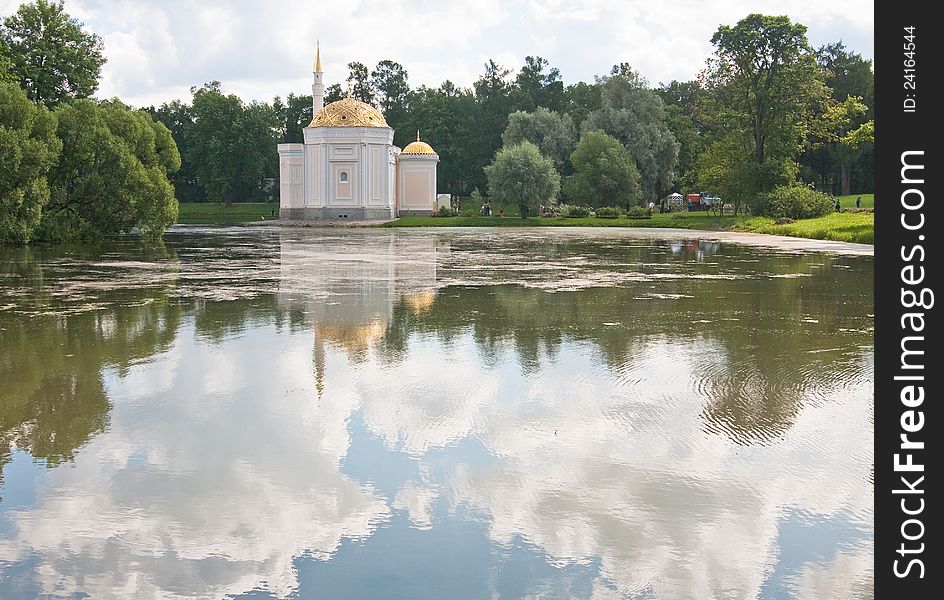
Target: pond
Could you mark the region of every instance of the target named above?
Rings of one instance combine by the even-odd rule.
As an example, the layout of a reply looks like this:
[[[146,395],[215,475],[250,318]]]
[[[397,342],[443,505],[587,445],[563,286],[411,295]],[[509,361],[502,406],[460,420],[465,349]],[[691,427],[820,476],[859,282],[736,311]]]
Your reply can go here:
[[[803,243],[758,245],[688,232],[619,229],[383,230],[177,227],[156,247],[125,239],[93,245],[0,250],[0,598],[106,598],[795,598],[870,597],[872,581],[873,261],[870,250],[807,251]]]

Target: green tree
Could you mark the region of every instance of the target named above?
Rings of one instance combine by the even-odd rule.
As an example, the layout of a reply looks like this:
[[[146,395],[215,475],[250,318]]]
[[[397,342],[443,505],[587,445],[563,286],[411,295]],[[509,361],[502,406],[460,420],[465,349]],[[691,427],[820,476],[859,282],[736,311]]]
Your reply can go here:
[[[589,131],[582,135],[571,157],[574,168],[574,175],[566,180],[564,187],[566,198],[573,203],[597,207],[612,206],[627,206],[638,203],[642,196],[640,186],[640,175],[632,158],[621,143],[616,139],[601,131]]]
[[[583,132],[601,130],[619,140],[631,155],[641,176],[640,186],[645,200],[653,201],[674,182],[678,157],[679,145],[665,121],[663,102],[658,94],[648,88],[646,81],[624,63],[613,67],[611,76],[601,79],[601,108],[591,113],[584,122],[581,128]]]
[[[498,151],[493,162],[484,168],[490,195],[503,203],[513,203],[517,205],[522,218],[527,217],[531,209],[541,203],[551,203],[556,199],[560,186],[560,176],[555,168],[552,160],[542,155],[536,146],[528,140],[516,145],[505,147]]]
[[[410,89],[408,82],[408,74],[401,64],[389,60],[381,60],[370,74],[370,85],[375,91],[375,99],[386,120],[391,127],[396,128],[404,121],[407,111],[407,101]]]
[[[816,50],[816,60],[825,72],[825,83],[831,89],[833,98],[841,102],[849,97],[858,97],[869,109],[865,116],[868,119],[872,118],[874,106],[874,75],[871,61],[863,58],[859,53],[848,51],[842,41],[825,45]]]
[[[12,72],[12,63],[6,55],[5,50],[2,44],[0,44],[0,84],[7,83],[16,83],[16,79]]]
[[[465,195],[475,186],[484,186],[483,162],[480,156],[480,149],[477,145],[480,109],[475,97],[468,89],[457,89],[446,82],[440,88],[434,89],[423,86],[409,93],[408,102],[409,110],[400,126],[395,130],[395,142],[402,147],[413,140],[417,129],[421,132],[422,138],[430,144],[440,156],[437,180],[439,191]]]
[[[810,144],[800,158],[804,178],[816,182],[820,188],[842,194],[849,194],[854,186],[858,192],[869,192],[873,187],[872,165],[873,161],[873,147],[871,143],[856,144],[854,148],[840,142],[836,133],[834,117],[837,105],[841,106],[853,97],[860,105],[855,114],[843,124],[846,131],[852,131],[864,125],[874,117],[874,78],[871,61],[862,58],[859,54],[848,51],[841,41],[823,46],[816,51],[816,59],[823,72],[826,84],[831,90],[831,98],[823,116],[823,131],[814,132]]]
[[[716,50],[700,80],[706,89],[705,112],[709,115],[716,139],[734,136],[740,139],[744,152],[740,153],[747,162],[735,168],[751,176],[741,193],[746,195],[732,198],[736,209],[746,197],[770,190],[778,181],[784,161],[794,160],[810,136],[828,92],[806,36],[806,26],[791,22],[788,17],[752,14],[732,26],[721,26],[710,40]]]
[[[590,113],[601,108],[601,86],[596,83],[577,82],[565,88],[564,101],[565,106],[564,111],[573,119],[575,126],[579,128]]]
[[[678,164],[675,170],[676,176],[673,187],[678,190],[695,188],[697,177],[697,163],[699,155],[703,152],[706,143],[705,128],[698,115],[697,106],[704,91],[697,81],[680,82],[674,81],[660,87],[656,91],[662,99],[665,106],[665,123],[679,144]]]
[[[264,197],[267,191],[266,179],[273,178],[277,154],[276,143],[277,117],[270,106],[257,103],[245,104],[235,95],[222,93],[219,82],[212,82],[192,91],[194,123],[187,141],[187,161],[194,165],[197,178],[210,200],[231,205],[233,201]]]
[[[175,100],[163,104],[157,108],[150,107],[146,109],[153,119],[163,124],[167,127],[176,143],[181,157],[181,167],[176,171],[169,174],[170,181],[174,187],[176,197],[181,200],[192,201],[202,201],[207,199],[207,192],[199,183],[196,172],[197,165],[193,161],[193,154],[190,150],[188,145],[191,139],[194,122],[193,107],[179,100]]]
[[[272,109],[278,124],[277,133],[281,143],[303,143],[303,129],[309,125],[312,119],[313,105],[313,99],[311,95],[296,95],[290,92],[286,98],[284,104],[278,96],[273,100]]]
[[[131,110],[115,99],[98,105],[89,100],[77,100],[57,108],[58,134],[64,146],[59,161],[50,171],[51,199],[37,233],[43,239],[61,239],[124,232],[136,228],[146,235],[158,235],[176,221],[178,206],[167,175],[180,167],[180,158],[176,145],[168,129],[155,121],[144,110]]]
[[[512,92],[514,88],[510,80],[511,71],[490,59],[485,65],[485,71],[473,84],[478,113],[478,123],[473,137],[467,140],[472,160],[480,170],[491,160],[502,145],[501,136],[507,125],[507,119],[513,108]]]
[[[542,154],[552,159],[555,163],[556,168],[560,171],[576,145],[577,136],[573,121],[569,115],[563,115],[543,107],[538,107],[534,112],[517,111],[509,115],[508,124],[502,136],[502,141],[505,146],[515,145],[526,140],[531,142],[538,147]]]
[[[524,64],[515,78],[515,86],[513,94],[516,106],[520,110],[531,112],[542,106],[554,111],[559,111],[563,109],[565,100],[564,88],[559,69],[552,67],[547,70],[549,63],[545,58],[533,56],[526,56]]]
[[[35,228],[39,224],[43,209],[49,200],[50,194],[47,179],[47,173],[58,157],[62,145],[56,135],[56,118],[44,107],[30,102],[23,91],[11,82],[0,82],[0,242],[25,243],[29,241]]]
[[[31,100],[50,107],[70,98],[87,98],[97,90],[101,68],[105,61],[101,40],[96,34],[83,32],[82,23],[66,14],[62,1],[37,0],[33,3],[22,4],[14,14],[5,18],[0,33],[0,43],[12,64],[11,71]]]
[[[362,63],[355,61],[348,64],[349,74],[346,81],[351,94],[354,98],[363,102],[373,105],[376,99],[376,94],[371,82],[368,68]]]
[[[335,83],[328,86],[325,90],[324,101],[326,105],[342,99],[346,96],[344,91],[339,83]]]

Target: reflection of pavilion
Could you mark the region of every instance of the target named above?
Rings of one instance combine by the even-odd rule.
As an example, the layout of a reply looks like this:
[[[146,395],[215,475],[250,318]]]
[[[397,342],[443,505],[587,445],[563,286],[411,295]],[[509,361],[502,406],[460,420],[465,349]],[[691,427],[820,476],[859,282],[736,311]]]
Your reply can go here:
[[[314,360],[319,397],[324,388],[325,343],[344,350],[352,360],[359,360],[382,338],[392,318],[395,304],[400,303],[417,315],[431,308],[436,296],[437,250],[439,241],[436,236],[401,234],[394,232],[345,230],[338,232],[287,231],[282,233],[280,244],[281,274],[278,298],[283,307],[302,311],[315,330]]]

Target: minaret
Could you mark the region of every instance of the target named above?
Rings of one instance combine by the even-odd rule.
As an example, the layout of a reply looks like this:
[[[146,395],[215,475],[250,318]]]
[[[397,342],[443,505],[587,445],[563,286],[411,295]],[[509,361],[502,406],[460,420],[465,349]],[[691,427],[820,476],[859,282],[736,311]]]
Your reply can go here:
[[[324,95],[323,72],[320,55],[320,40],[316,46],[316,55],[313,70],[313,83],[312,87],[313,105],[313,110],[312,119],[322,110],[324,103]]]

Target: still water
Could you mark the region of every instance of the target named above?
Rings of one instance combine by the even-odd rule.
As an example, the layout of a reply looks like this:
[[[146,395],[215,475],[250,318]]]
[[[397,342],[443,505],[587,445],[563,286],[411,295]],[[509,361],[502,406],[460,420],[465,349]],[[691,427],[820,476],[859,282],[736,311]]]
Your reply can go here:
[[[744,245],[665,232],[614,230],[461,230],[448,232],[255,228],[175,228],[159,248],[126,241],[79,247],[0,249],[0,598],[23,598],[853,598],[872,597],[872,255]]]

